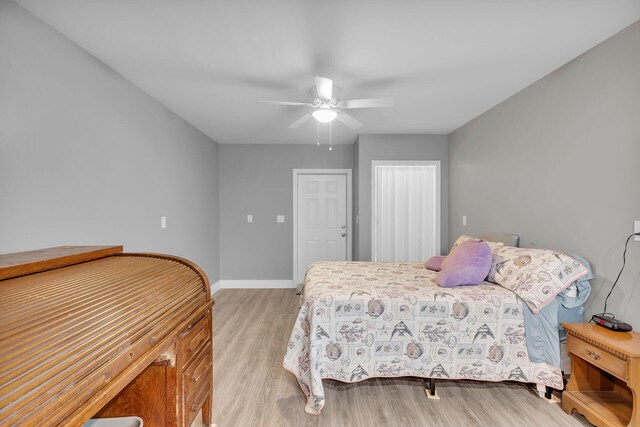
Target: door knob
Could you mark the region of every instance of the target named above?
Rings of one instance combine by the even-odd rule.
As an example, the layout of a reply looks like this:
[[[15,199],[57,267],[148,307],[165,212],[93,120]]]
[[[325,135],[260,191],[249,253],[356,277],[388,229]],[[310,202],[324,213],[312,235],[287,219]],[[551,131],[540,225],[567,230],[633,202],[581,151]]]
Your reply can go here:
[[[346,237],[346,233],[342,233],[341,235],[342,237]]]

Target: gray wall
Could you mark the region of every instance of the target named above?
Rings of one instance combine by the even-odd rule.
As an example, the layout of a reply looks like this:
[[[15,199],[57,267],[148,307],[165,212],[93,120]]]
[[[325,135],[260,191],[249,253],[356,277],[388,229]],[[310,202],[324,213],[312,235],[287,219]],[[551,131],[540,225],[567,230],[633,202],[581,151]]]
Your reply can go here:
[[[523,246],[544,247],[582,254],[593,263],[598,278],[593,281],[594,293],[587,305],[589,313],[602,311],[604,299],[621,266],[624,240],[633,232],[633,221],[640,219],[640,22],[628,28],[450,134],[451,220],[451,240],[462,233],[475,234],[484,231],[506,231],[520,234]],[[608,309],[640,329],[640,243],[631,241],[627,255],[627,267],[609,303]],[[461,215],[468,215],[468,227],[461,227]]]
[[[358,176],[357,181],[357,201],[355,214],[360,219],[353,236],[357,236],[354,252],[357,256],[356,260],[371,261],[371,209],[372,161],[379,160],[441,160],[441,221],[442,251],[448,251],[449,221],[448,201],[449,193],[448,148],[446,135],[373,135],[361,134],[356,142]]]
[[[0,253],[71,244],[124,244],[126,251],[147,251],[171,253],[191,259],[203,267],[213,282],[218,279],[218,199],[217,144],[66,38],[13,2],[0,0]],[[160,215],[167,215],[168,228],[163,231],[160,227]]]
[[[334,146],[331,152],[326,146],[304,145],[227,145],[221,144],[220,149],[220,254],[221,278],[228,280],[291,280],[293,272],[293,230],[292,225],[293,203],[293,169],[351,169],[353,164],[353,146]],[[279,213],[285,215],[285,223],[278,224],[274,221]],[[247,223],[247,214],[253,215],[253,223]]]

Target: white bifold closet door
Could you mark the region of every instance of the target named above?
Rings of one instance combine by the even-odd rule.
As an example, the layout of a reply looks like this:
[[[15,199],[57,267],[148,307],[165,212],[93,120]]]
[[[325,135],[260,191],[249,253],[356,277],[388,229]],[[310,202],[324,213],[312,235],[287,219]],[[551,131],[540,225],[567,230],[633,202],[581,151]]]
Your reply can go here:
[[[441,247],[440,234],[440,161],[408,161],[404,162],[374,161],[372,165],[373,173],[373,194],[372,261],[423,262],[429,257],[440,254]]]

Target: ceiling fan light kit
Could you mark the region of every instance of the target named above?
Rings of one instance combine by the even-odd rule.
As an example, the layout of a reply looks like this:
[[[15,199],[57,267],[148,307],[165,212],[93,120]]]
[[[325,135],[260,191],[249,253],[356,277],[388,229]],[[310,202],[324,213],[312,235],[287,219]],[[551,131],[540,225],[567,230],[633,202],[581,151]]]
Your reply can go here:
[[[312,116],[319,122],[324,123],[328,123],[332,121],[336,118],[337,114],[337,112],[329,108],[322,108],[315,110],[312,114]]]
[[[336,119],[352,129],[357,129],[363,126],[363,124],[342,110],[348,109],[382,107],[388,107],[393,106],[393,100],[390,98],[375,98],[337,101],[333,96],[334,89],[332,80],[327,78],[315,76],[315,87],[311,89],[312,95],[315,88],[316,97],[312,102],[302,102],[262,100],[257,102],[287,106],[311,107],[313,111],[304,115],[291,124],[288,128],[298,128],[312,117],[316,119],[318,123],[330,123]],[[329,149],[332,150],[331,139],[331,127],[329,130]],[[318,136],[318,146],[319,144],[319,134]]]

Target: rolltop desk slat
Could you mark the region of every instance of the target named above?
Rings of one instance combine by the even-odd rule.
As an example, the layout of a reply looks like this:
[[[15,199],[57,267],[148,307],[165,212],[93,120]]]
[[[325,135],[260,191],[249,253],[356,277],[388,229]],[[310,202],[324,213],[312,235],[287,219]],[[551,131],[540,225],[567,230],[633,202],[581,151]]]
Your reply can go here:
[[[88,418],[136,415],[143,419],[145,427],[162,426],[189,426],[201,408],[205,424],[211,422],[213,371],[211,308],[213,304],[208,279],[202,270],[192,262],[168,255],[123,253],[122,246],[66,246],[0,256],[0,426],[82,425]]]

